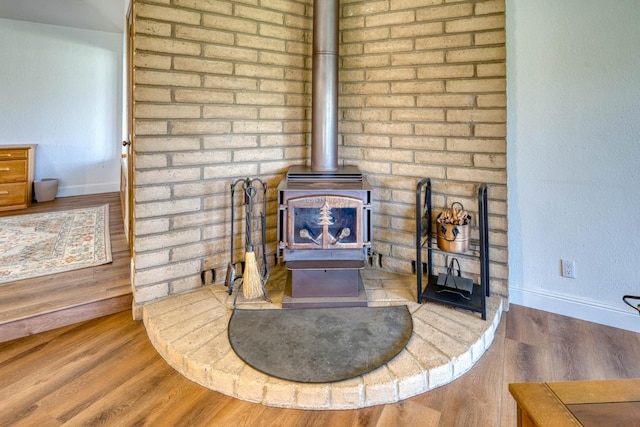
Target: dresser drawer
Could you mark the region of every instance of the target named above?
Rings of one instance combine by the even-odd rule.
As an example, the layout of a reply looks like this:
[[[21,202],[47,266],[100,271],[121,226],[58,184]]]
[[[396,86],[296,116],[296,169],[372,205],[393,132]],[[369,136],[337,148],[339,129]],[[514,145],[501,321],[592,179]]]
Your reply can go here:
[[[20,182],[27,181],[28,177],[28,163],[26,159],[22,160],[14,160],[0,161],[0,183],[5,183]]]
[[[28,188],[29,183],[12,183],[10,184],[0,184],[0,211],[3,207],[10,206],[27,206],[29,201],[28,198],[29,193]]]
[[[0,161],[4,160],[21,159],[28,159],[29,155],[29,148],[24,148],[8,149],[0,147]]]

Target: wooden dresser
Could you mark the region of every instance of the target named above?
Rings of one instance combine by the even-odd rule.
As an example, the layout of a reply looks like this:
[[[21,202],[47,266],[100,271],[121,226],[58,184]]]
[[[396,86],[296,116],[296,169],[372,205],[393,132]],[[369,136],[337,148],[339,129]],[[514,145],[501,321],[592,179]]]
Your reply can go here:
[[[32,193],[35,163],[35,145],[0,145],[0,211],[23,209],[29,207],[32,199]]]

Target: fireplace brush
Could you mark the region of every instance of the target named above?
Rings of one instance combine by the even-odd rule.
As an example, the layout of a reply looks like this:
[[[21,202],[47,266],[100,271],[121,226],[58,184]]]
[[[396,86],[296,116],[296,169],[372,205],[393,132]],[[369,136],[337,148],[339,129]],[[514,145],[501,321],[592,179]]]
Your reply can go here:
[[[232,294],[235,281],[242,278],[241,289],[246,300],[263,296],[268,301],[265,287],[269,274],[269,269],[266,257],[266,232],[265,228],[266,196],[266,185],[259,179],[237,179],[231,186],[231,219],[230,262],[228,266],[225,284],[229,288],[228,293]],[[241,189],[243,194],[243,204],[245,208],[245,249],[244,262],[235,262],[234,242],[235,238],[234,229],[236,219],[235,214],[235,193],[237,189]],[[253,233],[258,226],[253,224],[256,216],[259,217],[259,226],[261,233],[261,257],[256,257],[256,246],[253,240]],[[256,215],[255,211],[255,202],[259,197],[262,201],[262,212]],[[241,276],[237,274],[240,265]]]

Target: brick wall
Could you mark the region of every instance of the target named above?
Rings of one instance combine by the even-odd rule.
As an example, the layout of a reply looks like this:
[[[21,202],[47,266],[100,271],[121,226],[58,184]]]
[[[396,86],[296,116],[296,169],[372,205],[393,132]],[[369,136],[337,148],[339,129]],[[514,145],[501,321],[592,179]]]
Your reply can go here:
[[[135,265],[134,280],[136,305],[201,286],[200,271],[214,269],[219,282],[223,279],[229,258],[229,185],[235,178],[259,177],[269,184],[269,251],[276,253],[276,188],[289,166],[309,162],[312,0],[136,0],[134,6],[135,26],[134,93],[135,141]],[[505,37],[504,0],[474,1],[430,0],[341,0],[340,27],[339,160],[360,167],[374,187],[374,251],[381,256],[383,268],[410,273],[414,252],[415,185],[422,177],[432,177],[435,206],[447,206],[456,200],[475,211],[477,184],[489,183],[491,282],[494,293],[507,295],[506,118]],[[467,260],[462,265],[471,274],[478,274],[478,264]]]

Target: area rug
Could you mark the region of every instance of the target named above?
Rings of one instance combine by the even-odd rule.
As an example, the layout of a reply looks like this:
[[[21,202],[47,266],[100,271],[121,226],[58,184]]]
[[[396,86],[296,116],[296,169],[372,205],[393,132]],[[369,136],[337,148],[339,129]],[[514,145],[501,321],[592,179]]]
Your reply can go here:
[[[0,283],[9,282],[105,264],[111,262],[111,251],[109,231],[109,204],[103,206],[65,211],[11,216],[0,218]]]
[[[290,309],[235,309],[229,322],[228,333],[231,347],[243,361],[257,370],[274,377],[297,382],[310,383],[325,383],[339,381],[362,375],[379,367],[391,360],[403,350],[410,338],[413,327],[411,314],[406,306]]]

